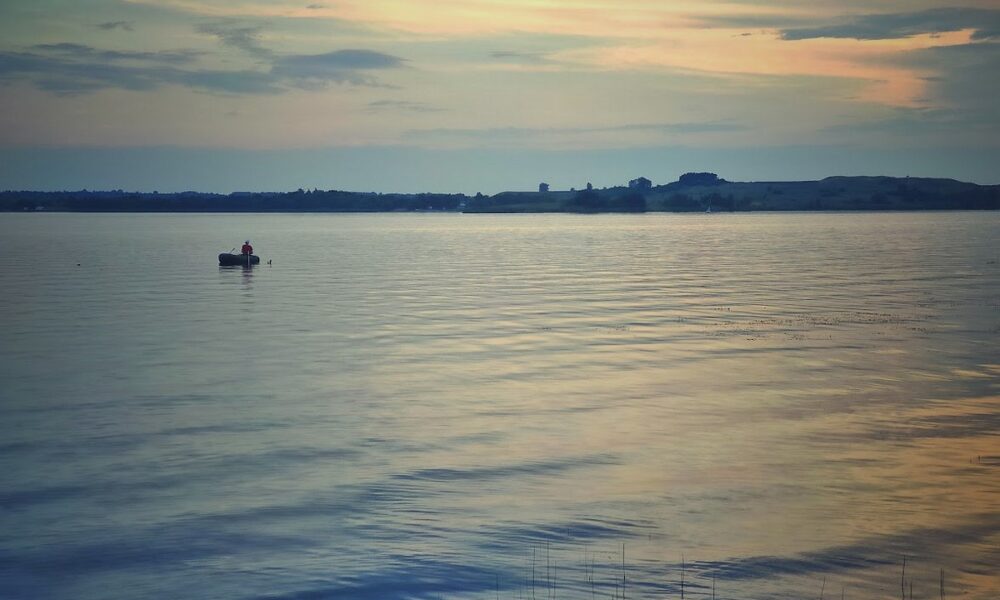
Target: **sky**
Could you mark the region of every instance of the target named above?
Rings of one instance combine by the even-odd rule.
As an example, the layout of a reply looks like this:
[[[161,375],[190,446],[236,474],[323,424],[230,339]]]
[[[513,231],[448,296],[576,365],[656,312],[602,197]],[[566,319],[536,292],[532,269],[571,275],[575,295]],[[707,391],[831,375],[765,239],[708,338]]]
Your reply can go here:
[[[150,191],[278,191],[303,188],[373,191],[486,192],[535,189],[542,180],[557,188],[619,185],[641,175],[663,184],[688,171],[711,171],[737,181],[817,179],[835,174],[948,177],[985,184],[1000,184],[1000,1],[991,0],[830,0],[825,3],[781,0],[4,0],[0,4],[0,189],[120,189]]]

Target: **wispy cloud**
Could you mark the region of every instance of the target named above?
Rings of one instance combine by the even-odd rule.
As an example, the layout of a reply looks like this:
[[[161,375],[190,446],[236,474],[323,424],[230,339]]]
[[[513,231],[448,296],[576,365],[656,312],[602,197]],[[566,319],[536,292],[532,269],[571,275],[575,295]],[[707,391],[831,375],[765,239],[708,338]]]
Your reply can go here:
[[[134,31],[134,22],[130,21],[112,21],[110,22],[105,22],[94,25],[99,29],[107,31],[115,30],[117,29],[130,32]]]
[[[106,89],[122,89],[136,91],[147,91],[166,85],[179,85],[203,91],[230,93],[276,93],[283,90],[271,74],[255,71],[184,70],[170,64],[122,64],[106,61],[73,60],[62,56],[23,52],[19,53],[0,52],[0,80],[20,79],[29,81],[40,89],[60,95],[76,95]]]
[[[788,28],[782,30],[781,37],[786,40],[799,40],[821,38],[847,38],[861,40],[880,40],[905,38],[923,34],[933,34],[971,29],[976,31],[972,36],[976,39],[987,39],[1000,35],[1000,10],[965,8],[940,8],[914,12],[863,15],[849,18],[836,23],[810,27]]]
[[[295,18],[312,19],[318,17],[347,20],[380,30],[434,36],[477,36],[516,33],[550,34],[557,32],[600,38],[613,37],[657,37],[665,29],[695,15],[699,5],[688,3],[653,3],[648,0],[563,0],[557,4],[532,0],[438,0],[432,2],[413,2],[409,0],[341,0],[337,2],[305,4],[295,0],[243,0],[239,2],[204,0],[127,0],[134,3],[153,4],[203,16],[274,19]]]
[[[926,79],[927,91],[935,104],[951,110],[959,110],[968,118],[977,121],[964,129],[971,133],[990,132],[1000,134],[1000,104],[996,100],[1000,95],[1000,80],[995,75],[1000,72],[1000,43],[978,42],[918,50],[899,57],[904,65],[937,74]]]
[[[346,70],[381,69],[401,67],[404,61],[398,57],[375,51],[359,49],[346,49],[322,54],[308,55],[296,55],[283,57],[276,60],[276,66],[296,76],[305,77],[322,77],[332,72],[338,72]]]
[[[729,133],[744,131],[748,129],[745,125],[727,121],[712,121],[708,122],[644,123],[583,127],[556,127],[442,128],[416,129],[404,132],[403,138],[414,142],[440,144],[447,146],[467,146],[490,145],[519,147],[525,144],[558,147],[571,147],[592,142],[605,142],[615,140],[633,145],[647,145],[661,143],[672,137],[706,134]]]
[[[550,62],[546,54],[539,52],[507,51],[495,51],[490,53],[490,57],[494,59],[507,62],[511,62],[535,64],[540,64]]]
[[[322,54],[310,55],[293,55],[276,58],[272,66],[271,73],[277,78],[293,82],[298,87],[310,89],[333,82],[380,87],[384,87],[368,71],[398,68],[403,66],[404,60],[396,56],[369,50],[347,49]]]
[[[876,133],[898,136],[914,137],[932,133],[948,132],[958,127],[964,128],[975,123],[969,114],[964,111],[930,108],[909,108],[902,107],[892,109],[886,114],[868,120],[837,124],[822,128],[823,134],[847,134],[851,135]]]
[[[402,67],[403,58],[368,50],[343,50],[317,55],[288,55],[272,58],[268,69],[219,70],[190,68],[200,53],[192,51],[128,52],[105,50],[79,44],[61,43],[34,46],[23,52],[0,52],[0,81],[27,80],[40,89],[62,95],[82,94],[105,89],[150,90],[166,85],[177,85],[201,91],[235,94],[275,94],[294,89],[316,89],[335,83],[380,87],[386,87],[368,73],[372,70]]]
[[[776,29],[816,24],[817,18],[811,15],[791,14],[747,14],[743,13],[729,14],[723,14],[700,15],[694,20],[699,24],[712,27],[760,29]]]
[[[417,136],[442,134],[458,136],[475,137],[487,135],[512,137],[527,136],[539,134],[575,134],[644,131],[652,131],[666,133],[699,133],[737,131],[746,130],[745,126],[735,123],[715,121],[711,122],[667,123],[646,123],[593,127],[521,128],[517,127],[497,128],[437,129],[416,130],[410,131],[411,135]]]
[[[271,50],[261,45],[262,32],[264,28],[262,25],[250,25],[220,22],[202,24],[196,27],[197,32],[216,37],[223,45],[237,49],[258,57],[269,58],[274,54]]]
[[[400,100],[382,100],[370,102],[367,107],[367,112],[388,112],[392,111],[399,112],[430,113],[435,112],[443,112],[445,109],[419,102]]]
[[[197,59],[202,53],[190,50],[154,51],[122,51],[104,50],[81,44],[71,43],[56,43],[54,44],[39,44],[31,47],[30,50],[51,56],[59,57],[79,63],[89,61],[114,62],[141,62],[175,64],[183,64],[190,63]]]

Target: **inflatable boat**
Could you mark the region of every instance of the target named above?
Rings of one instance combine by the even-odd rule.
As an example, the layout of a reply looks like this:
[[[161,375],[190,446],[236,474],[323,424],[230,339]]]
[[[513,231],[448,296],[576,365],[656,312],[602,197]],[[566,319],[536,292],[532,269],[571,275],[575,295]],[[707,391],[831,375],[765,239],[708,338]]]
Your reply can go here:
[[[260,257],[253,255],[247,255],[228,253],[223,253],[218,256],[220,266],[246,266],[255,265],[260,263]]]

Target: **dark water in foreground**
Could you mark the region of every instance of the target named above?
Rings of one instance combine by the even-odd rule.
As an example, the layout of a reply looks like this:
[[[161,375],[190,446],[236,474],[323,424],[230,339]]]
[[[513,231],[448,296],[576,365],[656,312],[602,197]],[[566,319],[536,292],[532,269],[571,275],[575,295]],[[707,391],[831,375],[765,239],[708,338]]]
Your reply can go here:
[[[496,598],[560,598],[620,597],[623,543],[627,598],[677,597],[683,575],[686,596],[743,598],[899,598],[902,555],[916,598],[937,598],[942,570],[948,599],[991,600],[1000,597],[1000,213],[577,216],[345,215],[0,215],[0,320],[0,598],[40,598]],[[219,269],[214,256],[249,236],[270,267]]]

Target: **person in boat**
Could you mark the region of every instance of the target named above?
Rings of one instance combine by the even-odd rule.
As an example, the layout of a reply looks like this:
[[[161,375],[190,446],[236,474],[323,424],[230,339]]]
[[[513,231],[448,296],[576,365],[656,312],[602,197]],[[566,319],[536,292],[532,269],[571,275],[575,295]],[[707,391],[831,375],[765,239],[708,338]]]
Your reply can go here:
[[[247,255],[253,255],[253,248],[249,240],[246,240],[241,249],[241,253],[246,256]]]

